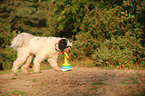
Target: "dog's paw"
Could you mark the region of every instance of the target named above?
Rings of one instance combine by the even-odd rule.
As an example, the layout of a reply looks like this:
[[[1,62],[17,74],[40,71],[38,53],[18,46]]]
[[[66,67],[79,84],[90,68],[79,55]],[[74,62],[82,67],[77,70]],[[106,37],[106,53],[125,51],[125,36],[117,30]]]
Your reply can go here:
[[[62,69],[58,68],[54,68],[56,72],[57,71],[60,71]]]
[[[26,75],[30,74],[31,73],[26,70],[22,70],[23,74]]]
[[[40,71],[34,71],[34,73],[43,73]]]

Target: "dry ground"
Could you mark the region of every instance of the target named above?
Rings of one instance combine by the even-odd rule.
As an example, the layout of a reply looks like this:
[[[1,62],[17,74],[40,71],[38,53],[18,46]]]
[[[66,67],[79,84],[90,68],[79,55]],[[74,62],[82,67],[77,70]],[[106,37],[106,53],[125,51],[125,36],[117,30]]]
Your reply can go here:
[[[92,68],[74,67],[72,71],[64,72],[54,71],[53,69],[43,70],[42,69],[42,73],[32,73],[28,75],[24,75],[21,73],[18,74],[18,76],[13,76],[13,74],[11,73],[0,74],[0,96],[137,96],[144,96],[145,92],[145,71],[143,70],[99,70],[96,68]]]

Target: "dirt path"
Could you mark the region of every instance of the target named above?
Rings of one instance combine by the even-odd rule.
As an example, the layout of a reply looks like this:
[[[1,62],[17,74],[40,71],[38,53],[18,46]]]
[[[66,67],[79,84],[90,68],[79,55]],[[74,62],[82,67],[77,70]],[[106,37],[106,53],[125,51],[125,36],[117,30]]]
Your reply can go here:
[[[123,70],[98,70],[95,68],[90,68],[74,67],[72,71],[64,72],[54,71],[53,69],[43,70],[42,69],[42,73],[33,73],[28,75],[24,75],[20,72],[18,76],[13,77],[13,73],[8,74],[4,74],[0,75],[0,96],[16,96],[14,95],[21,96],[126,96],[124,95],[131,96],[136,95],[143,96],[144,93],[145,95],[145,71]]]

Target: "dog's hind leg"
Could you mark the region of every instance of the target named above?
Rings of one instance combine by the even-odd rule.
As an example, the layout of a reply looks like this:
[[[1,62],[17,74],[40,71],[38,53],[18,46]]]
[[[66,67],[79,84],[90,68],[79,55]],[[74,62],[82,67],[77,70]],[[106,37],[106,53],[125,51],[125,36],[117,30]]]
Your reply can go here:
[[[24,64],[21,68],[21,69],[23,73],[24,74],[28,74],[28,71],[27,70],[32,60],[33,56],[34,55],[29,55],[26,60]]]
[[[18,69],[26,60],[28,55],[22,54],[19,53],[17,58],[14,62],[13,65],[12,70],[14,73],[15,75],[18,71]]]

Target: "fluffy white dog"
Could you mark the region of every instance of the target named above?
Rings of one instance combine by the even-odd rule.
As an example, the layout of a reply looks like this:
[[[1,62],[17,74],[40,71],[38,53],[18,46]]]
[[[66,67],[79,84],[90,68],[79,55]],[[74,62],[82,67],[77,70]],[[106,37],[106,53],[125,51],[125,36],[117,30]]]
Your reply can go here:
[[[17,50],[17,56],[18,56],[16,60],[15,60],[13,64],[12,70],[16,75],[18,71],[18,69],[21,65],[22,66],[21,68],[24,74],[28,74],[27,68],[28,68],[32,60],[34,54],[35,55],[34,62],[33,60],[34,66],[33,68],[34,72],[41,72],[39,71],[40,67],[40,64],[43,60],[48,59],[48,61],[52,67],[56,70],[60,70],[60,69],[57,64],[57,59],[59,55],[65,51],[67,52],[71,49],[70,48],[72,45],[69,40],[65,38],[49,37],[37,37],[27,33],[22,33],[17,36],[16,36],[12,42],[12,45],[9,47],[15,48],[13,49]]]

